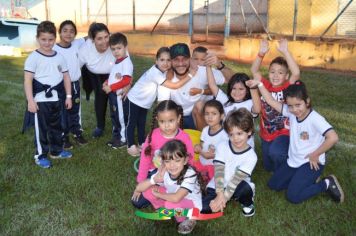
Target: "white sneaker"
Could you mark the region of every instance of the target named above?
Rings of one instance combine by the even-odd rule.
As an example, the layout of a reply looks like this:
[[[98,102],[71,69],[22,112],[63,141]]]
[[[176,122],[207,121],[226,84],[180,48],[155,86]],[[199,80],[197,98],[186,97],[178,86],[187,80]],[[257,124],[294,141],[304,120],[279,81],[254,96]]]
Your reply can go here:
[[[193,230],[196,224],[196,221],[195,220],[187,219],[185,220],[178,225],[178,233],[181,234],[190,234]]]
[[[136,145],[132,145],[131,147],[127,148],[127,151],[130,156],[136,157],[140,155],[140,151],[137,147]]]

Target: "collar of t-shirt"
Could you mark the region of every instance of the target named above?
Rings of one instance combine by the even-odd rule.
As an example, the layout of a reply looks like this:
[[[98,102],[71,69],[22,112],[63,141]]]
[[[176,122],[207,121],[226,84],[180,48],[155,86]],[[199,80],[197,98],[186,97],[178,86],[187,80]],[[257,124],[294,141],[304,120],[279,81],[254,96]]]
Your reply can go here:
[[[115,64],[119,64],[121,62],[126,58],[128,57],[126,56],[121,58],[116,59]]]

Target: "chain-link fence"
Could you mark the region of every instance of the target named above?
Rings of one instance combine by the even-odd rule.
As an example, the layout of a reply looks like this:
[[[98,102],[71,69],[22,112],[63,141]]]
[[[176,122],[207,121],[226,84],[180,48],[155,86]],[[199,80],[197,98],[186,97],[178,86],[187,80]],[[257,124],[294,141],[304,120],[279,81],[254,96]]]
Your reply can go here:
[[[302,37],[327,37],[356,38],[356,2],[351,0],[218,0],[85,0],[0,0],[0,17],[7,17],[12,16],[30,18],[34,17],[42,20],[49,19],[58,24],[65,19],[70,19],[76,22],[79,27],[85,28],[94,21],[107,23],[112,29],[125,31],[130,30],[153,32],[174,32],[200,34],[215,34],[223,36],[228,29],[230,35],[250,35],[256,33],[268,33],[275,35]],[[192,10],[192,18],[190,18],[190,10]],[[189,32],[191,28],[193,32]]]

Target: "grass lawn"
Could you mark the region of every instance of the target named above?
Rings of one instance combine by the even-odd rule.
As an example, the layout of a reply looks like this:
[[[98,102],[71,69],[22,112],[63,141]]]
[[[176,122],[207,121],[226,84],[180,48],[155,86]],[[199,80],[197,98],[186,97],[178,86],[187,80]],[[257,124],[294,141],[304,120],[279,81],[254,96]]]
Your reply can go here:
[[[82,147],[75,147],[73,151],[74,157],[69,160],[53,160],[53,168],[45,170],[35,165],[33,160],[34,148],[32,130],[24,135],[20,133],[25,105],[25,98],[23,90],[23,65],[25,58],[0,57],[0,235],[177,235],[174,221],[156,222],[136,217],[130,199],[135,184],[134,159],[126,154],[126,150],[112,150],[104,145],[110,138],[109,128],[106,129],[105,136],[97,140],[91,139],[90,134],[95,125],[93,106],[93,95],[90,101],[82,101],[83,108],[82,112],[85,135],[89,140],[89,144]],[[339,135],[340,141],[328,154],[328,164],[324,171],[324,176],[332,173],[337,176],[345,192],[345,203],[336,205],[325,193],[298,205],[294,205],[286,201],[284,192],[274,193],[265,186],[270,176],[262,167],[261,157],[252,176],[256,186],[256,215],[250,218],[243,218],[239,204],[230,202],[222,218],[198,223],[192,234],[197,235],[351,235],[356,234],[356,199],[356,163],[355,159],[356,145],[356,77],[332,74],[327,71],[322,72],[302,71],[302,78],[307,84],[314,108],[325,117],[334,127]],[[153,58],[133,56],[136,79],[153,64]],[[234,70],[249,73],[249,66],[228,63]],[[256,149],[260,158],[260,145],[256,137]],[[110,120],[107,116],[107,127],[110,127]]]

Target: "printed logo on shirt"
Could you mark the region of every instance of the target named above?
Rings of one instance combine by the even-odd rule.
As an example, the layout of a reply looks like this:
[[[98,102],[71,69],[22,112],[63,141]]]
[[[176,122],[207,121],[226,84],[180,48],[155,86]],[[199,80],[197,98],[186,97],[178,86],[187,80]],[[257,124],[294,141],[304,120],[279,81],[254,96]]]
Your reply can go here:
[[[122,78],[122,77],[121,73],[116,73],[115,76],[116,81],[117,80],[121,80]]]
[[[299,135],[301,140],[309,140],[309,136],[308,132],[304,131],[299,134],[301,135]]]

